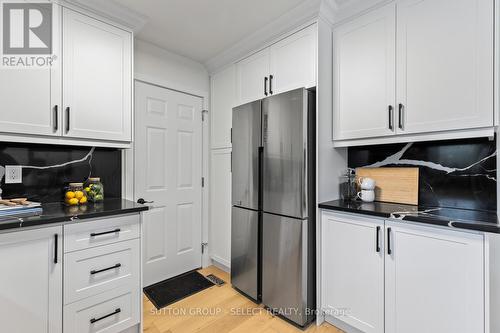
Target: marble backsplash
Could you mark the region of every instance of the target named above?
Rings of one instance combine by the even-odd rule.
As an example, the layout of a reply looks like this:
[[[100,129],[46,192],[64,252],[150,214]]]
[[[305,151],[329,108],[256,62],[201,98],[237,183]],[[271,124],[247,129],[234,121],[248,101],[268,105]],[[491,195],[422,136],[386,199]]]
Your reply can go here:
[[[419,204],[424,206],[487,210],[497,210],[496,149],[496,140],[482,139],[469,139],[399,144],[380,145],[360,147],[349,147],[348,152],[348,166],[352,168],[363,167],[419,167],[420,172],[419,181]]]
[[[89,177],[101,177],[105,190],[105,198],[117,198],[121,197],[122,180],[121,175],[122,165],[121,150],[117,149],[69,146],[7,143],[0,143],[0,184],[3,198],[26,197],[33,201],[48,202],[62,201],[64,188],[69,182],[83,182]],[[4,169],[5,165],[22,165],[23,184],[5,184]]]

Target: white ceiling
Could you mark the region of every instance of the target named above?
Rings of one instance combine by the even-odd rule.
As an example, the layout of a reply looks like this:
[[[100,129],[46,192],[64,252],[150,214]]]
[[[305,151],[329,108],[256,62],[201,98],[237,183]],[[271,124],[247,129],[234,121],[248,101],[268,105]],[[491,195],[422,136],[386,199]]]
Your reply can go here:
[[[310,0],[105,0],[120,4],[135,12],[147,17],[147,23],[137,34],[138,38],[152,43],[158,46],[181,55],[188,57],[201,63],[205,63],[223,51],[279,17],[299,5]]]

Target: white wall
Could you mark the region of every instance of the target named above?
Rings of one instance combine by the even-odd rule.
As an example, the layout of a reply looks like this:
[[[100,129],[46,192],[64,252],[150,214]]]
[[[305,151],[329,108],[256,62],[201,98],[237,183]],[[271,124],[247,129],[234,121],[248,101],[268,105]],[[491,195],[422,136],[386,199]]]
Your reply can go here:
[[[188,58],[173,53],[141,40],[135,39],[135,46],[134,62],[135,70],[135,77],[141,79],[149,78],[156,83],[162,82],[162,85],[172,89],[208,96],[209,90],[209,76],[207,71],[202,64]]]

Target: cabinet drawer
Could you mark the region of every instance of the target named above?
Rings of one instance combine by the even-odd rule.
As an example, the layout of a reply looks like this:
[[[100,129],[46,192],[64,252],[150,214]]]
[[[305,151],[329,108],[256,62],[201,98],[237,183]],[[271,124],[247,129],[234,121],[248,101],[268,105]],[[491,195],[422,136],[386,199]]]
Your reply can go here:
[[[139,239],[127,241],[65,254],[64,277],[64,296],[65,304],[67,304],[110,290],[123,286],[128,286],[133,289],[135,288],[139,289],[139,272],[140,262]]]
[[[64,332],[81,333],[87,333],[102,332],[111,333],[120,332],[130,327],[139,323],[140,313],[140,308],[139,287],[133,289],[123,288],[96,296],[65,306],[64,311]]]
[[[64,226],[64,249],[65,253],[123,241],[140,237],[139,218],[139,214],[133,215],[126,215],[86,222],[86,221]]]

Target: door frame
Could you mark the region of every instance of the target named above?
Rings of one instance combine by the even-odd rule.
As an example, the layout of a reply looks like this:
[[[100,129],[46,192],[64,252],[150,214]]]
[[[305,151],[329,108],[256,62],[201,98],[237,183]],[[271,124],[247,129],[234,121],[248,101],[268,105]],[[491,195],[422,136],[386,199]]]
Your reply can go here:
[[[135,144],[135,83],[140,82],[194,96],[202,99],[202,109],[204,120],[202,123],[202,176],[205,179],[204,186],[202,186],[201,211],[202,220],[201,223],[201,238],[202,242],[207,244],[202,252],[201,264],[203,268],[210,265],[209,249],[208,210],[210,184],[209,177],[209,124],[210,120],[209,103],[209,91],[202,91],[183,86],[170,81],[164,80],[146,75],[135,73],[134,77],[132,99],[133,112],[132,113],[132,136],[133,142],[130,149],[126,149],[122,151],[122,196],[127,199],[135,202],[139,198],[136,198],[134,185],[135,183],[134,160]]]

